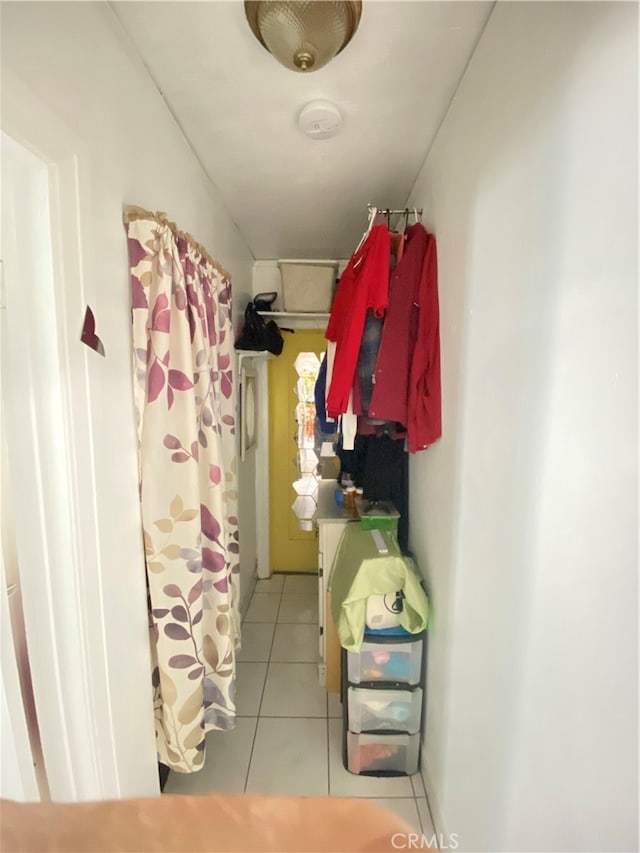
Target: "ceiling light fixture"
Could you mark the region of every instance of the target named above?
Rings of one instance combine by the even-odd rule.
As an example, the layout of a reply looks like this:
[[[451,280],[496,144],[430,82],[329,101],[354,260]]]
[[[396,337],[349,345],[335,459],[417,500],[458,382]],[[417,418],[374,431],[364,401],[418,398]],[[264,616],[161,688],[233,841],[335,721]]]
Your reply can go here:
[[[302,72],[311,72],[323,67],[349,43],[356,31],[361,17],[362,4],[360,0],[245,0],[245,13],[253,33],[263,46],[283,65],[290,70]]]

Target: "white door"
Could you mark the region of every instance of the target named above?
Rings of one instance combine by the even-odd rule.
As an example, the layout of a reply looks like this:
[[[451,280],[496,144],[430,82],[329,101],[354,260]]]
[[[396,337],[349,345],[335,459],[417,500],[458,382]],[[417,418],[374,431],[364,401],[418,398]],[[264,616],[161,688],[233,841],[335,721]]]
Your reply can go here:
[[[109,360],[109,341],[104,359],[79,341],[86,305],[99,309],[110,303],[97,289],[93,243],[102,236],[96,223],[91,191],[95,176],[85,140],[7,68],[2,71],[2,257],[4,271],[6,330],[2,356],[3,400],[15,522],[15,532],[27,642],[45,766],[52,799],[68,801],[154,795],[159,791],[154,731],[143,555],[134,487],[122,502],[105,481],[112,461],[99,454],[105,440],[111,385],[121,387],[122,363]],[[118,526],[113,521],[131,523],[123,533],[128,548],[120,550]],[[134,435],[133,410],[123,412]],[[122,566],[122,555],[135,565]]]

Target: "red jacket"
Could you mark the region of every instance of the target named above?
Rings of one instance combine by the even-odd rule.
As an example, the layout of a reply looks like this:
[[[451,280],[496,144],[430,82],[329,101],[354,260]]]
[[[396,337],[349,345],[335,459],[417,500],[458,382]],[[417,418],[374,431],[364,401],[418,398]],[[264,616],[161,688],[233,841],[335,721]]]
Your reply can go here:
[[[353,383],[367,310],[371,308],[378,317],[383,316],[388,303],[390,236],[385,224],[373,228],[362,246],[354,253],[341,277],[325,335],[328,340],[336,342],[336,348],[331,383],[327,398],[327,414],[333,418],[346,412]]]

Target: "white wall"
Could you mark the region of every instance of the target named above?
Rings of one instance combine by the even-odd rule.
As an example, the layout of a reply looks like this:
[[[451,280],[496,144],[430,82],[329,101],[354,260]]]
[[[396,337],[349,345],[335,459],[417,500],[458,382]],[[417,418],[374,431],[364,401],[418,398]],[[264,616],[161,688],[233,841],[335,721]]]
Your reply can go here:
[[[86,571],[101,588],[118,780],[104,780],[103,796],[133,796],[157,792],[151,709],[144,568],[137,487],[136,450],[132,392],[128,263],[122,217],[122,204],[129,203],[166,211],[182,230],[191,232],[232,275],[235,319],[251,294],[251,254],[176,125],[108,6],[96,3],[2,3],[3,129],[22,143],[38,147],[25,128],[37,120],[39,139],[46,138],[48,123],[64,126],[75,141],[83,214],[81,219],[84,295],[93,308],[107,358],[88,358],[91,422],[95,454],[96,509],[99,520],[99,565],[86,565]],[[70,333],[79,334],[85,305],[76,300],[67,306]],[[23,114],[7,107],[23,99],[29,104]]]
[[[633,850],[638,844],[637,332],[637,126],[637,6],[631,3],[498,3],[407,203],[420,206],[438,241],[443,383],[443,440],[411,461],[412,546],[429,581],[432,605],[423,767],[440,830],[457,833],[463,850]]]

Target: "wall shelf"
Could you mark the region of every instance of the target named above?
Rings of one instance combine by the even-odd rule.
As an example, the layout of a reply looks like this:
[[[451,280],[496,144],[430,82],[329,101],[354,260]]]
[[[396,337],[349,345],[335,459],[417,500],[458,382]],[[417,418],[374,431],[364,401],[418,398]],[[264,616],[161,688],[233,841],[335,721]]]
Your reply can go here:
[[[329,319],[329,313],[311,312],[299,312],[259,311],[258,313],[265,318],[294,319],[306,319],[324,321]]]
[[[257,351],[249,350],[235,350],[236,355],[239,361],[241,362],[243,358],[260,358],[269,359],[275,357],[272,353],[266,350]]]
[[[329,319],[330,313],[272,311],[268,312],[257,312],[267,321],[271,319],[284,329],[289,328],[294,330],[299,329],[325,329]]]

